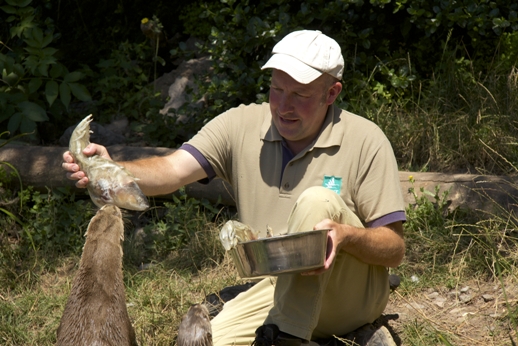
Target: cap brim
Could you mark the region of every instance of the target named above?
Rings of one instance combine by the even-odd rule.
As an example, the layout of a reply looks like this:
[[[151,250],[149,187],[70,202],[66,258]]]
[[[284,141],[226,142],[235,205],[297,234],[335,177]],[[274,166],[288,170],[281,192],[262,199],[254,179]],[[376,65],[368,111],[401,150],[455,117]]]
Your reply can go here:
[[[272,56],[261,69],[263,70],[270,68],[281,70],[288,74],[299,83],[306,84],[310,83],[322,75],[323,73],[309,66],[297,59],[289,55],[276,53]]]

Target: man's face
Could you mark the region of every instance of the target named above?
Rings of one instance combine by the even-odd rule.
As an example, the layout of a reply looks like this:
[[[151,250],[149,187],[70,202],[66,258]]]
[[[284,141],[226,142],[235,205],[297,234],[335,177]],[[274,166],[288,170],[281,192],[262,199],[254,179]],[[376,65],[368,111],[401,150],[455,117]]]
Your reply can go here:
[[[286,141],[290,149],[296,154],[301,151],[311,143],[318,134],[320,130],[327,112],[328,106],[333,103],[336,98],[336,90],[332,87],[324,76],[319,77],[314,81],[308,84],[301,84],[283,71],[274,69],[272,73],[272,77],[269,100],[273,121],[280,134]],[[338,82],[339,87],[338,95],[342,87]]]

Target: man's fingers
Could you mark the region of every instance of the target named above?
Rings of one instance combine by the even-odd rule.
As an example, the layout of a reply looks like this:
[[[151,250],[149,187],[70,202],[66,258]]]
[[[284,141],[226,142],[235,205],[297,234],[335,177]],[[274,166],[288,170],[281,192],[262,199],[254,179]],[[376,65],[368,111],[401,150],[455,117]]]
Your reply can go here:
[[[306,276],[314,275],[318,275],[326,271],[325,267],[320,269],[306,272],[301,273],[301,275]]]
[[[89,181],[84,172],[80,170],[79,165],[75,163],[74,159],[68,150],[63,155],[64,162],[61,164],[62,168],[66,171],[66,175],[67,179],[72,180],[77,182],[75,184],[77,188],[86,188]],[[94,154],[96,150],[94,146]]]
[[[97,146],[92,143],[88,144],[83,150],[83,153],[88,156],[90,156],[96,154],[98,150]]]
[[[86,188],[86,187],[88,183],[88,178],[84,176],[84,173],[82,172],[78,172],[80,173],[68,173],[67,172],[66,177],[70,180],[76,181],[75,186],[78,188]],[[77,177],[79,176],[83,177],[81,178]]]
[[[79,171],[75,172],[68,172],[67,171],[66,176],[69,180],[73,180],[76,181],[76,186],[79,187],[86,187],[87,182],[88,184],[88,179],[83,171]]]
[[[112,160],[107,150],[104,146],[93,143],[91,143],[83,149],[83,153],[87,156],[99,155],[100,156],[104,158]]]
[[[77,164],[73,163],[68,163],[64,162],[63,164],[62,162],[62,168],[66,171],[71,173],[80,171],[79,170],[79,166]]]
[[[73,157],[72,156],[69,151],[66,151],[63,155],[63,160],[67,163],[73,163],[74,161]]]
[[[332,265],[336,254],[332,253],[329,255],[328,255],[324,263],[324,267],[320,268],[314,270],[301,273],[301,275],[307,276],[312,275],[318,275],[323,273],[329,269]]]
[[[75,185],[76,185],[77,188],[86,188],[87,186],[88,180],[86,177],[82,179],[77,181]]]

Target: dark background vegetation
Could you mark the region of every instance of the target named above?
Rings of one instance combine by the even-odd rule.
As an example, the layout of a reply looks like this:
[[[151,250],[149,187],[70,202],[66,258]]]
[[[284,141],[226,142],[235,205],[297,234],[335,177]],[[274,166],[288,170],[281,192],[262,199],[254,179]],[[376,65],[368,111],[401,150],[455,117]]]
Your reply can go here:
[[[194,133],[206,122],[226,109],[246,103],[267,101],[270,75],[259,69],[269,57],[272,48],[285,34],[298,29],[318,29],[340,42],[345,60],[344,89],[338,101],[342,107],[374,121],[384,130],[393,145],[401,170],[516,175],[518,162],[518,74],[516,67],[518,52],[518,5],[512,1],[445,1],[333,0],[198,1],[186,5],[181,1],[92,1],[0,0],[0,139],[4,141],[21,133],[33,133],[18,140],[30,145],[55,145],[65,129],[91,113],[103,124],[123,115],[130,120],[132,135],[127,139],[129,146],[135,141],[149,145],[176,147],[188,138],[180,133]],[[84,202],[68,191],[34,192],[29,188],[20,191],[0,186],[2,197],[0,208],[14,225],[33,237],[24,239],[34,247],[62,245],[80,248],[82,230],[92,214],[77,211],[76,206]],[[153,86],[156,78],[175,69],[181,62],[206,55],[212,60],[212,72],[196,81],[198,90],[188,90],[186,105],[165,115],[159,113],[166,101]],[[188,115],[187,123],[176,123],[176,114]],[[15,179],[0,171],[0,183]],[[206,101],[202,109],[195,104],[203,95]],[[175,225],[162,223],[165,234]],[[208,210],[208,204],[202,203],[199,210]],[[0,162],[0,169],[9,164]]]
[[[402,169],[432,171],[473,172],[504,174],[513,170],[509,163],[518,163],[516,147],[516,80],[518,5],[512,1],[393,1],[385,0],[285,1],[199,1],[186,5],[179,1],[52,1],[0,0],[0,68],[3,72],[0,87],[0,130],[12,133],[37,131],[30,138],[33,144],[53,144],[67,126],[74,124],[88,112],[94,112],[98,121],[107,122],[120,114],[130,118],[134,129],[144,134],[151,145],[177,146],[186,139],[176,134],[194,132],[206,121],[225,110],[243,103],[267,101],[269,75],[260,70],[275,43],[286,34],[297,29],[317,29],[336,39],[341,45],[346,63],[343,92],[340,102],[343,107],[375,121],[385,130],[392,142]],[[190,121],[182,126],[188,131],[179,131],[172,112],[167,118],[158,114],[165,101],[156,96],[152,81],[173,69],[182,61],[201,55],[210,55],[214,71],[199,83],[199,91],[188,93],[188,101],[194,101],[204,94],[207,100],[206,107],[200,110],[188,102],[178,113],[188,114]],[[155,34],[162,37],[157,49],[140,28],[143,17],[155,24]],[[198,40],[196,49],[186,43],[189,38]]]

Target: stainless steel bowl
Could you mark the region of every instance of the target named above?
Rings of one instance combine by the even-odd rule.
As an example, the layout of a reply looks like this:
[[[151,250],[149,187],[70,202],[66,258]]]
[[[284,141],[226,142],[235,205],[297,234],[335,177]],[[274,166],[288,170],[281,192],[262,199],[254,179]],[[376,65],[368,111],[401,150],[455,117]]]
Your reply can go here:
[[[311,270],[323,267],[325,262],[327,245],[327,237],[328,229],[324,229],[277,236],[239,243],[233,248],[229,252],[237,268],[239,275],[244,278],[302,272]]]

